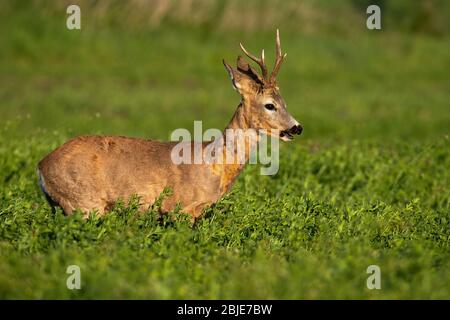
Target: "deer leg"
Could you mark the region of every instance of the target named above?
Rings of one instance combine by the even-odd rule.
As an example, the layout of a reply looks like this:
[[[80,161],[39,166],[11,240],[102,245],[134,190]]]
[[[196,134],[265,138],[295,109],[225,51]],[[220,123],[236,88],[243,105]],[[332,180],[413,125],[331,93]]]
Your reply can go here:
[[[212,204],[211,202],[195,202],[185,207],[182,211],[188,213],[190,216],[191,214],[191,222],[193,223],[201,217],[205,208]]]

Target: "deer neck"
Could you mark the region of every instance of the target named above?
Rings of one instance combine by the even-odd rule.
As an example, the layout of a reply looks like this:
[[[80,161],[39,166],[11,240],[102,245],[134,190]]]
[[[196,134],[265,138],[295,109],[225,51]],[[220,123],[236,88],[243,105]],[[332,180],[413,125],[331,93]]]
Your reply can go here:
[[[239,105],[229,124],[226,127],[223,133],[222,164],[217,164],[215,169],[220,172],[220,188],[222,193],[229,191],[238,176],[244,168],[250,157],[251,151],[256,145],[258,138],[257,132],[251,129],[249,116],[245,112],[245,103],[244,99]],[[232,156],[232,162],[229,161],[231,154]]]

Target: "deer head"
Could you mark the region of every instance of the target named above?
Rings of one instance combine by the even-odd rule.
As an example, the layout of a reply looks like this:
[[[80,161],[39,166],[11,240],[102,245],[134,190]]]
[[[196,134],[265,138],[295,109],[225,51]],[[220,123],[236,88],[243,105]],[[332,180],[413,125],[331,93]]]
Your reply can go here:
[[[257,130],[264,130],[272,136],[277,135],[284,141],[289,141],[293,139],[293,134],[301,134],[303,128],[287,111],[285,102],[281,96],[278,86],[276,82],[276,77],[280,69],[282,63],[287,54],[282,54],[281,49],[279,33],[277,28],[276,39],[276,58],[274,67],[272,73],[269,75],[267,67],[265,63],[264,50],[262,50],[260,59],[247,51],[241,43],[240,46],[245,55],[257,64],[258,64],[261,70],[261,74],[257,73],[250,64],[245,61],[243,57],[238,56],[237,61],[237,68],[235,69],[224,61],[223,62],[231,78],[233,86],[241,95],[242,102],[239,108],[243,108],[242,114],[250,128]]]

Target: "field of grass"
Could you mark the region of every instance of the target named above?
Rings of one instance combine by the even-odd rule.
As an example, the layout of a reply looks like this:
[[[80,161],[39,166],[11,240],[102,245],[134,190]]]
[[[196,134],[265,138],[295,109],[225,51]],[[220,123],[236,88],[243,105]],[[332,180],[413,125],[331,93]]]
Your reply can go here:
[[[450,299],[450,36],[444,35],[365,30],[365,24],[355,26],[355,32],[322,32],[300,33],[291,26],[280,25],[283,50],[289,54],[279,76],[279,85],[290,111],[304,126],[304,133],[292,142],[281,144],[280,169],[276,176],[261,176],[257,165],[249,165],[228,194],[193,227],[180,215],[174,223],[169,215],[161,224],[152,212],[138,216],[133,200],[128,207],[120,203],[109,216],[84,220],[78,215],[68,217],[52,213],[37,185],[36,164],[43,156],[68,139],[79,134],[117,134],[167,140],[175,128],[193,129],[193,120],[203,120],[203,128],[224,128],[240,100],[232,89],[221,59],[234,63],[241,40],[253,51],[265,47],[268,61],[273,58],[274,31],[265,29],[261,32],[217,29],[194,25],[180,26],[173,22],[154,28],[127,28],[122,25],[96,23],[94,28],[84,19],[82,31],[67,31],[64,16],[47,15],[25,8],[12,12],[4,11],[0,12],[0,298],[55,298],[59,299],[108,298],[168,299],[172,298],[283,299],[366,298],[370,299],[425,298]],[[81,267],[82,290],[68,290],[66,269],[70,264]],[[368,265],[378,265],[381,270],[381,290],[369,290],[366,286]]]

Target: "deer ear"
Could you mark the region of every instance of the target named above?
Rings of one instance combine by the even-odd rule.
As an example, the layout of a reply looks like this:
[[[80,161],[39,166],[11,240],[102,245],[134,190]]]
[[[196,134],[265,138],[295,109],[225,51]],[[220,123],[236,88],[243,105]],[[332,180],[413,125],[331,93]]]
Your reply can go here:
[[[223,59],[223,63],[231,79],[233,87],[235,90],[239,91],[238,83],[236,82],[236,78],[235,74],[237,73],[237,70],[235,70],[224,60]]]
[[[223,60],[224,65],[232,81],[232,82],[234,89],[238,91],[241,95],[245,94],[249,94],[254,92],[257,91],[257,84],[255,80],[250,76],[239,69],[234,69],[228,64]]]
[[[264,81],[262,77],[251,67],[249,63],[245,61],[245,60],[242,56],[238,56],[237,61],[237,70],[246,75],[252,79],[259,85],[264,85]]]

